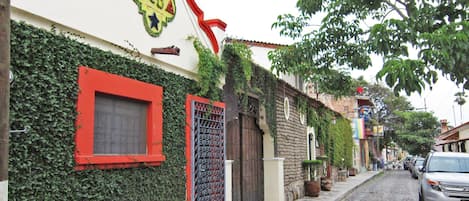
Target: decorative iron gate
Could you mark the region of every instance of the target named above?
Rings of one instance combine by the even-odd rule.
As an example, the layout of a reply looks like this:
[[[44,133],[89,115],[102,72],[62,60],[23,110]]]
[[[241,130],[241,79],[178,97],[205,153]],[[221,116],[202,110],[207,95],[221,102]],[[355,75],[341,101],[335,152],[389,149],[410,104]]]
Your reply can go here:
[[[225,158],[225,126],[224,124],[225,112],[224,108],[200,102],[193,100],[191,104],[192,129],[191,136],[192,142],[191,146],[192,154],[191,160],[192,184],[191,201],[223,201],[225,197],[225,170],[224,166]]]

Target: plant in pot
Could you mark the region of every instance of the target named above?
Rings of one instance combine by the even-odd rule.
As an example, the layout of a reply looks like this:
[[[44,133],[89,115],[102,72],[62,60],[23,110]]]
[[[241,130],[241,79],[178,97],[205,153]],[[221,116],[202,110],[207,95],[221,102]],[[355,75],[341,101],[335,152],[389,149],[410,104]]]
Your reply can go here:
[[[318,197],[321,187],[318,171],[319,167],[323,164],[321,160],[304,160],[302,164],[304,168],[304,169],[307,173],[307,177],[304,183],[305,189],[305,195],[308,196],[314,197]]]
[[[322,174],[320,178],[321,180],[321,190],[327,191],[331,191],[332,187],[332,179],[329,177],[328,177],[326,172],[327,168],[327,163],[328,157],[324,155],[316,157],[318,160],[322,160],[323,161],[322,168]]]

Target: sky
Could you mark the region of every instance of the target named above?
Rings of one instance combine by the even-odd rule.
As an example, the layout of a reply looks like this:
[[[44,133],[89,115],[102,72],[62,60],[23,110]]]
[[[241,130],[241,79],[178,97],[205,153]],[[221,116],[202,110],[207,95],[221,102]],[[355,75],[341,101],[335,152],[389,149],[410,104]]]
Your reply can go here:
[[[204,13],[206,19],[219,19],[227,23],[226,31],[226,35],[230,37],[248,40],[253,40],[263,42],[283,44],[291,44],[293,40],[279,35],[279,31],[271,28],[272,23],[275,22],[278,15],[289,13],[296,15],[298,12],[295,6],[297,0],[239,0],[235,1],[231,0],[195,0]],[[428,88],[420,94],[414,93],[406,97],[418,111],[423,111],[432,112],[437,119],[447,119],[450,126],[456,126],[469,121],[469,96],[467,99],[467,103],[461,107],[453,101],[455,100],[454,93],[462,91],[455,84],[444,77],[440,76],[438,82],[432,87],[432,91]],[[376,83],[375,75],[381,67],[383,61],[378,57],[372,57],[373,66],[365,71],[353,71],[351,75],[354,77],[362,76],[369,82]]]

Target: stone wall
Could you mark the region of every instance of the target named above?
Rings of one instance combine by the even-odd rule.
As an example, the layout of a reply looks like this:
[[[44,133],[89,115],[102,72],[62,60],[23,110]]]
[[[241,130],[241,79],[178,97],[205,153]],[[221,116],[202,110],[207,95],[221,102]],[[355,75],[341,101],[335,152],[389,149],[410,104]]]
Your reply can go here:
[[[304,196],[304,183],[305,174],[303,170],[302,163],[303,160],[307,159],[307,148],[306,121],[303,125],[300,121],[300,116],[297,110],[294,96],[299,95],[299,92],[293,89],[290,85],[281,82],[278,84],[277,99],[277,138],[276,155],[281,158],[285,158],[284,165],[284,173],[285,195],[287,201],[298,199]],[[289,100],[290,113],[288,121],[285,116],[284,99],[286,96]]]

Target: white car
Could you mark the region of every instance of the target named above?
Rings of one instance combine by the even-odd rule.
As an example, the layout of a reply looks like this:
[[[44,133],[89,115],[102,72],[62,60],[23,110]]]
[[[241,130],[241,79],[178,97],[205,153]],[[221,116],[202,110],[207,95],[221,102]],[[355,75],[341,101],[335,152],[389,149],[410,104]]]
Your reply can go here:
[[[421,176],[419,179],[419,201],[469,201],[469,153],[441,152],[430,152],[427,156],[421,169]]]

